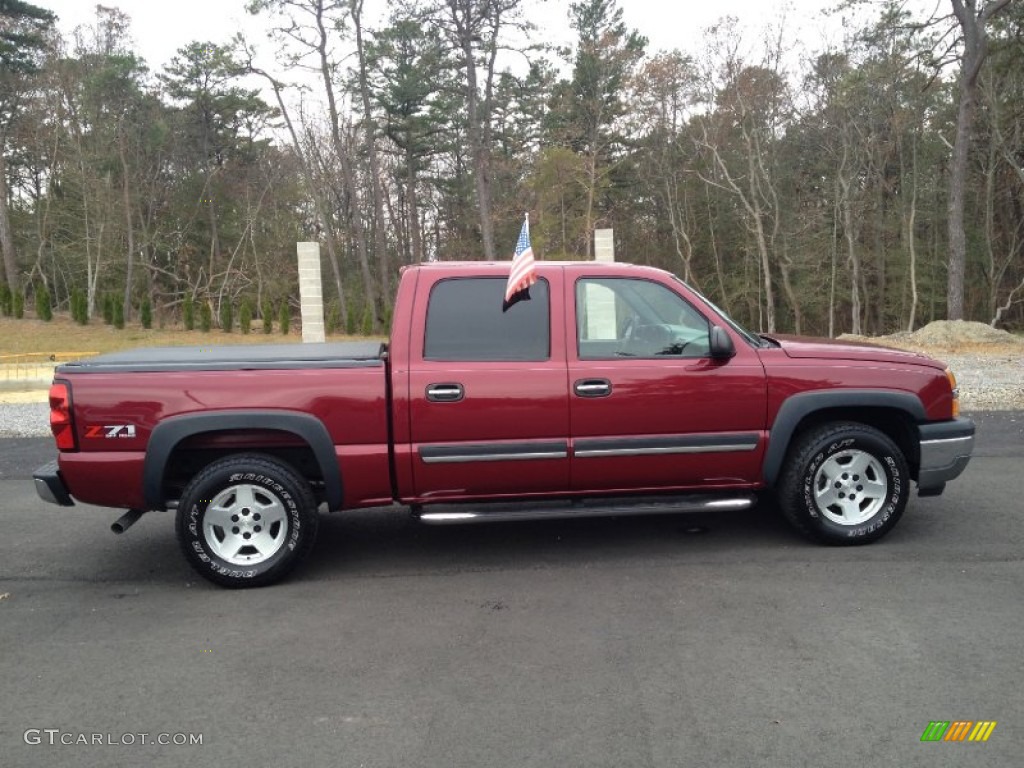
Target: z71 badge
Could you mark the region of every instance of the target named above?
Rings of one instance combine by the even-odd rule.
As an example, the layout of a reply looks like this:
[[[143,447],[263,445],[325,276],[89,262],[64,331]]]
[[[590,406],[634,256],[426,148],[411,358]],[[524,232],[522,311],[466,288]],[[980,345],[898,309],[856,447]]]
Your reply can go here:
[[[96,425],[86,426],[85,431],[85,438],[136,438],[136,430],[135,425],[128,424],[126,425]]]

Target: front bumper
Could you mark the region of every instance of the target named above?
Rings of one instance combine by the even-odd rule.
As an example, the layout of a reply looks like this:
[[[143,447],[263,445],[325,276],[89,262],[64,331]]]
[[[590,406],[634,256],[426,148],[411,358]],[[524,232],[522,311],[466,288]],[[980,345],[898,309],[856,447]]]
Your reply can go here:
[[[37,493],[42,500],[61,506],[74,506],[74,503],[66,486],[60,474],[57,461],[55,460],[40,467],[33,473],[33,477]]]
[[[920,495],[936,495],[942,492],[946,482],[959,476],[969,463],[973,449],[975,438],[975,424],[971,419],[962,417],[947,422],[919,425],[920,439],[920,462],[918,485]]]

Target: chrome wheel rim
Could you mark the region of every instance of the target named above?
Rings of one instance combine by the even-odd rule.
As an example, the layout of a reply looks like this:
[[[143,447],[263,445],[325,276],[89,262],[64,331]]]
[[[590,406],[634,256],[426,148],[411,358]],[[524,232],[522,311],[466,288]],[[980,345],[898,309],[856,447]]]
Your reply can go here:
[[[828,458],[815,473],[813,484],[814,499],[817,508],[824,517],[837,524],[845,526],[859,525],[873,518],[883,506],[888,495],[888,480],[880,461],[870,454],[861,450],[853,449],[839,452]]]
[[[203,523],[203,531],[206,542],[217,556],[228,563],[236,565],[252,565],[262,563],[277,553],[285,543],[288,529],[286,508],[280,498],[263,487],[249,484],[241,484],[228,487],[215,496],[207,507]]]

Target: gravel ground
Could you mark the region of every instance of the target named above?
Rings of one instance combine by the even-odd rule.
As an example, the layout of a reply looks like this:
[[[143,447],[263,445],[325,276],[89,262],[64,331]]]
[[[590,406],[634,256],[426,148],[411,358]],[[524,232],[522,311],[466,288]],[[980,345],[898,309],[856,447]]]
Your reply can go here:
[[[0,437],[23,437],[46,436],[50,435],[48,419],[49,411],[47,403],[0,403]]]
[[[946,353],[936,351],[930,354],[948,365],[956,376],[960,391],[962,409],[966,411],[983,410],[1018,410],[1024,408],[1024,351],[1015,353],[978,354]]]

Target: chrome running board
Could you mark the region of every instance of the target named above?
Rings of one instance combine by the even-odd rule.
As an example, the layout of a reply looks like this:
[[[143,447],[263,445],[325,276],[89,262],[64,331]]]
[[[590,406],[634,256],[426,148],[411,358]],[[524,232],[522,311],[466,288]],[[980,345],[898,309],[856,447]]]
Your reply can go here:
[[[416,516],[421,522],[433,525],[541,520],[705,512],[736,511],[752,508],[757,498],[752,494],[726,495],[700,494],[685,496],[663,497],[649,497],[633,500],[621,499],[588,499],[577,502],[525,502],[490,504],[471,508],[467,505],[447,505],[427,508]]]

